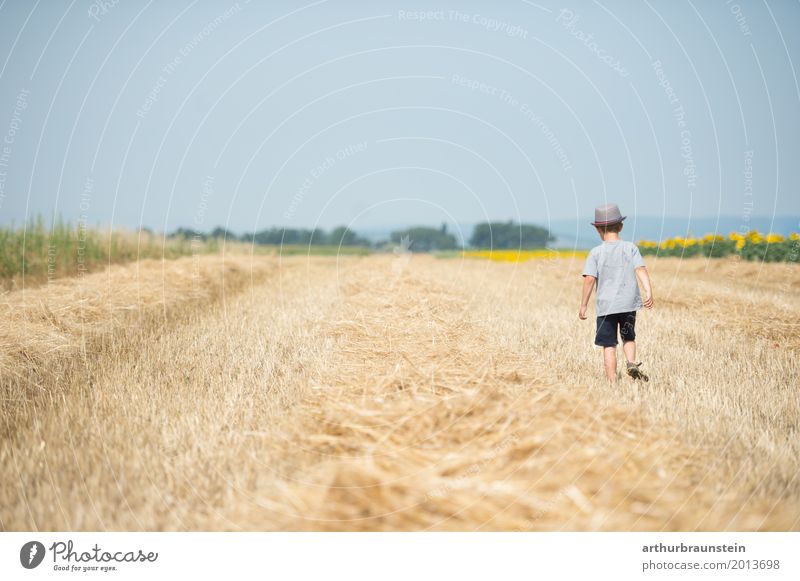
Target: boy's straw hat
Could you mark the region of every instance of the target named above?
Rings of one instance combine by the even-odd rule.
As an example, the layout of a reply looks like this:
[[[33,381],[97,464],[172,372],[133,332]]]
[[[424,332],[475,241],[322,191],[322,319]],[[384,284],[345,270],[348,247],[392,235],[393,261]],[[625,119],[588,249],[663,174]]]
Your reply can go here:
[[[609,204],[602,206],[596,207],[595,212],[595,221],[591,223],[594,226],[607,226],[619,223],[625,220],[627,216],[622,216],[619,208],[617,204]]]

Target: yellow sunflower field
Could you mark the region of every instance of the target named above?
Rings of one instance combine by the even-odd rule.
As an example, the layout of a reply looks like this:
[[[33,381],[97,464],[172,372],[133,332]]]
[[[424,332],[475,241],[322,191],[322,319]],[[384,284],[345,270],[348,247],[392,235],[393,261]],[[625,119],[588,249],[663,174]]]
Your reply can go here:
[[[732,232],[726,237],[716,234],[707,234],[702,237],[685,237],[677,236],[660,242],[644,240],[637,243],[642,253],[648,255],[673,256],[685,257],[694,256],[718,257],[732,255],[738,255],[747,260],[770,262],[800,262],[800,234],[792,233],[788,237],[773,233],[765,234],[752,230],[746,233]]]

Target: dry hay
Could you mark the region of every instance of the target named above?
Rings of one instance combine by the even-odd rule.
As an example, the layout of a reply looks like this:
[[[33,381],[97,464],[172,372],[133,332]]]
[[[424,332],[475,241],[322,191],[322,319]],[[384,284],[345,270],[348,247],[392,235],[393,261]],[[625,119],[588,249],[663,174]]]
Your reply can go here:
[[[782,514],[770,502],[752,501],[744,508],[737,490],[717,494],[711,487],[696,487],[706,473],[710,451],[687,447],[668,429],[646,423],[636,407],[599,401],[586,391],[561,387],[543,378],[541,366],[494,345],[471,319],[467,303],[444,289],[435,278],[404,275],[387,285],[387,273],[373,266],[346,287],[345,307],[327,331],[337,338],[338,363],[286,420],[258,436],[277,444],[269,457],[275,480],[252,499],[267,511],[235,515],[231,520],[246,528],[265,521],[270,528],[341,530],[596,530],[762,529],[791,527],[795,515]]]
[[[643,348],[654,379],[640,392],[602,384],[599,356],[589,348],[590,326],[574,317],[575,265],[567,261],[516,265],[378,256],[361,259],[286,258],[277,273],[221,305],[199,309],[184,287],[187,271],[151,269],[145,282],[132,275],[94,303],[106,306],[84,325],[113,337],[80,359],[80,332],[65,333],[67,347],[16,362],[49,372],[76,359],[85,367],[67,386],[43,374],[40,386],[59,398],[32,399],[30,389],[16,394],[25,403],[16,414],[3,407],[4,440],[0,441],[0,528],[60,530],[694,530],[796,529],[800,512],[794,485],[799,458],[792,440],[790,384],[771,373],[776,365],[792,365],[777,349],[762,361],[749,359],[731,340],[712,347],[701,329],[692,329],[683,339],[715,353],[732,348],[731,360],[719,362],[718,387],[684,362],[695,361],[689,344],[648,351],[648,341],[670,342],[677,310],[667,306],[643,318]],[[35,346],[48,345],[27,321],[16,330]],[[215,263],[209,262],[206,301],[219,295]],[[265,258],[261,266],[241,265],[241,286],[249,283],[250,268],[269,270],[275,261]],[[71,313],[69,295],[50,304],[52,312]],[[147,325],[136,322],[141,304],[157,315]],[[744,385],[741,370],[752,372],[751,384],[765,386],[762,395]],[[754,288],[751,298],[758,304],[774,295]],[[134,314],[109,321],[114,308]],[[52,319],[39,330],[62,332]],[[28,298],[31,320],[38,313]]]
[[[263,259],[253,261],[243,256],[196,256],[167,261],[147,260],[121,266],[111,266],[106,272],[55,280],[46,285],[27,290],[4,293],[0,299],[0,382],[6,402],[22,397],[20,391],[41,390],[43,381],[66,381],[66,376],[88,358],[96,357],[102,349],[102,340],[108,336],[143,335],[152,332],[152,327],[168,324],[171,318],[186,312],[187,307],[207,305],[226,293],[236,293],[247,285],[258,281],[275,269],[275,262]]]

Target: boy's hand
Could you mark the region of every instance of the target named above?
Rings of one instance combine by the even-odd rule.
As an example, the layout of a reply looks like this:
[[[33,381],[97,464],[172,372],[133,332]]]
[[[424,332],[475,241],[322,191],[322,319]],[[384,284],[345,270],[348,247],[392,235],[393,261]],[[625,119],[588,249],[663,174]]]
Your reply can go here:
[[[592,291],[596,283],[596,279],[594,276],[584,275],[583,278],[583,287],[580,310],[578,315],[581,320],[586,320],[586,312]]]
[[[652,289],[648,271],[646,267],[642,266],[635,269],[636,275],[643,288],[645,298],[642,305],[647,309],[652,309],[654,304],[652,296]]]

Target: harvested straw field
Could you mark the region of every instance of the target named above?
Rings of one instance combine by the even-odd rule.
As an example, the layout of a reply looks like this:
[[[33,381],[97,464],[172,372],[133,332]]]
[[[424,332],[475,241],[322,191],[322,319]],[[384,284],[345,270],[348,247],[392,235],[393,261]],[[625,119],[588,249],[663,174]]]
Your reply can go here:
[[[328,257],[201,256],[165,262],[144,261],[3,296],[0,372],[3,400],[0,451],[0,529],[9,530],[795,530],[800,527],[800,399],[798,395],[800,272],[798,266],[701,259],[647,258],[657,299],[655,309],[643,313],[637,326],[639,353],[651,382],[606,384],[600,354],[592,345],[594,322],[578,320],[580,257],[509,262],[399,254]]]

